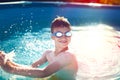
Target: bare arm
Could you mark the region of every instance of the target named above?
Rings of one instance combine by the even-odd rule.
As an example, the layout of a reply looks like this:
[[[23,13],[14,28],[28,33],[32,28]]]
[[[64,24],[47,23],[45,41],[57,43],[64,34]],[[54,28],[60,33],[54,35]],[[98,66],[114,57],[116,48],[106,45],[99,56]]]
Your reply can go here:
[[[18,64],[17,64],[12,61],[8,60],[6,62],[6,56],[5,58],[6,54],[2,51],[0,51],[0,67],[4,70],[9,73],[20,75],[34,77],[43,77],[44,75],[44,74],[43,70],[37,69],[38,68],[34,69],[36,68],[31,68],[31,67]],[[39,73],[39,74],[38,75],[38,73]]]
[[[18,66],[20,67],[15,66],[13,62],[9,61],[7,61],[6,64],[2,65],[1,68],[7,72],[10,73],[18,75],[28,76],[33,77],[42,77],[43,76],[42,72],[44,71],[41,70],[36,68],[32,68],[28,66]]]
[[[1,66],[3,70],[4,70],[9,73],[20,75],[27,76],[31,77],[40,78],[46,77],[56,72],[60,69],[63,67],[57,62],[54,62],[50,64],[44,69],[42,70],[37,68],[27,67],[23,67],[25,66],[18,67],[14,66],[12,62],[11,61],[7,61],[6,64],[5,64]]]
[[[61,69],[65,66],[69,64],[71,62],[68,57],[70,56],[63,56],[65,57],[59,56],[61,57],[57,57],[55,61],[51,62],[46,68],[42,70],[43,69],[34,68],[27,66],[29,67],[25,66],[22,66],[22,65],[18,67],[14,65],[16,64],[15,63],[11,61],[8,60],[6,63],[1,65],[1,68],[7,72],[10,73],[20,75],[27,76],[31,77],[40,78],[46,77],[56,72]],[[3,59],[0,57],[0,58],[2,61]],[[66,62],[61,61],[64,60]],[[62,57],[62,60],[61,59]]]
[[[43,53],[42,57],[31,65],[33,67],[37,67],[41,65],[47,61],[46,54],[50,52],[51,51],[47,51]]]

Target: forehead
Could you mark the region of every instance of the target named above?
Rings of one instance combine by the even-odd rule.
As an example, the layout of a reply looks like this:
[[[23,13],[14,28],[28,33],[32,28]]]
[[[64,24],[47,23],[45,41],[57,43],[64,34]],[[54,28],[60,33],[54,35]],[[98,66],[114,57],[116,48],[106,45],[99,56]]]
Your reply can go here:
[[[70,28],[66,27],[57,27],[53,29],[53,32],[55,32],[59,31],[65,33],[63,32],[70,31]]]

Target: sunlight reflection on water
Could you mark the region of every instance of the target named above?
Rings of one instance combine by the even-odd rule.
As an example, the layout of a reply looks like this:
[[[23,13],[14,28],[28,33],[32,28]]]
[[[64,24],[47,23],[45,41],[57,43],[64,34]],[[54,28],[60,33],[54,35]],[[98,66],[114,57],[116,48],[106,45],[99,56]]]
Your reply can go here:
[[[119,38],[119,33],[111,27],[107,25],[100,24],[95,27],[84,27],[79,30],[79,31],[74,34],[72,43],[72,47],[75,48],[77,54],[76,54],[78,61],[79,66],[78,75],[78,80],[114,80],[118,79],[120,74],[119,75],[120,69],[120,57]]]

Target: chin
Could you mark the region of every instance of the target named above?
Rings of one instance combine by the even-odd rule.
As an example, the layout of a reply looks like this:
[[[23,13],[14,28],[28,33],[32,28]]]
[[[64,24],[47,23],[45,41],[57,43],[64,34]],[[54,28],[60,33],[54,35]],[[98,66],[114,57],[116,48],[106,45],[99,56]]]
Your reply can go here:
[[[68,44],[63,44],[62,47],[68,47]]]

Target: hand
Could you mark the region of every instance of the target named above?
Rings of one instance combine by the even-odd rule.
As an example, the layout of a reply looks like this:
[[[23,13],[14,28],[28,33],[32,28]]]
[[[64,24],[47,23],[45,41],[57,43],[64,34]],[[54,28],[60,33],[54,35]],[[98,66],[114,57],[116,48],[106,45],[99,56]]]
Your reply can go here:
[[[0,51],[0,66],[4,65],[5,61],[5,53],[2,51]]]

